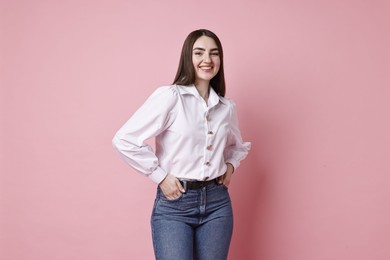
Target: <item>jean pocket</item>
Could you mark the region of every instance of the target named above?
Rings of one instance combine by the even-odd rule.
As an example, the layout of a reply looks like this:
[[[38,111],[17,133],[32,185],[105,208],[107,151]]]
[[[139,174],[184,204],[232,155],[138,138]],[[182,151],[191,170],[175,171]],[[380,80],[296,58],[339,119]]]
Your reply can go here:
[[[175,202],[180,201],[183,197],[184,193],[180,193],[182,194],[177,198],[172,200],[167,198],[161,191],[161,199],[165,201],[171,202]]]
[[[168,200],[164,195],[162,192],[160,192],[157,205],[158,211],[158,213],[165,214],[182,214],[183,212],[187,212],[193,209],[198,209],[199,207],[198,202],[199,204],[199,200],[198,195],[199,197],[198,191],[194,190],[187,190],[186,192],[181,194],[180,197],[174,200]]]
[[[184,193],[181,193],[179,197],[175,199],[171,200],[167,198],[160,188],[158,188],[158,195],[161,200],[169,202],[173,202],[180,201],[183,197]]]
[[[228,186],[227,186],[222,183],[223,184],[219,184],[217,185],[225,189],[226,190],[228,190]]]

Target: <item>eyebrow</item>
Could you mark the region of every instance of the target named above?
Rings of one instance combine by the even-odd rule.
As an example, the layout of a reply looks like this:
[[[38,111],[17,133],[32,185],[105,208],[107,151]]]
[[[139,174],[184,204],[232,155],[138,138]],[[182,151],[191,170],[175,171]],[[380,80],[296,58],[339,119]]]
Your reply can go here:
[[[196,50],[207,51],[203,48],[199,47],[196,47],[192,50],[194,51]],[[217,48],[212,48],[214,49],[210,49],[210,51],[219,51],[219,49]]]

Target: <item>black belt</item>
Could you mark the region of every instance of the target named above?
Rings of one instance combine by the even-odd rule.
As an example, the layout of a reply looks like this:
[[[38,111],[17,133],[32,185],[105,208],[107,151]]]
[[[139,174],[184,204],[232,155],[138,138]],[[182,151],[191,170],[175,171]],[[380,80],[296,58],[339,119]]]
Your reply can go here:
[[[204,181],[190,181],[180,180],[180,182],[185,190],[190,189],[200,189],[204,187],[206,187],[212,184],[216,184],[217,183],[217,179],[212,179],[214,180]]]

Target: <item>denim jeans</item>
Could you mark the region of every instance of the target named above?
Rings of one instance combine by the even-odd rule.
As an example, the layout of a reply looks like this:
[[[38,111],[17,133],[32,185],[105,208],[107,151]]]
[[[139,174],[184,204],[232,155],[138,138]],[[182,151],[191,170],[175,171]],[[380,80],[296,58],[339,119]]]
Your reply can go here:
[[[168,200],[158,187],[155,201],[151,220],[153,241],[155,256],[157,260],[189,260],[193,259],[202,260],[226,260],[233,230],[233,216],[230,198],[227,188],[221,184],[214,183],[200,189],[190,189],[183,193],[181,197],[175,200]]]

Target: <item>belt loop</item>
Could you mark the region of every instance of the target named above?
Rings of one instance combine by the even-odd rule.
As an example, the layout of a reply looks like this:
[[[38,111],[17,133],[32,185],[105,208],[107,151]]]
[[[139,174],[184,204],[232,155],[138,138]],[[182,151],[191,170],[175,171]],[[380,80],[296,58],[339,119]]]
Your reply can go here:
[[[180,181],[184,190],[185,190],[184,193],[188,192],[187,191],[187,181]]]

